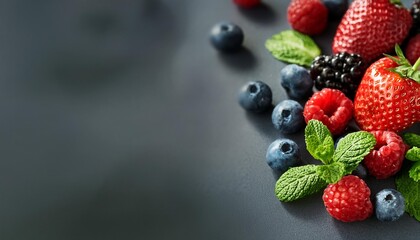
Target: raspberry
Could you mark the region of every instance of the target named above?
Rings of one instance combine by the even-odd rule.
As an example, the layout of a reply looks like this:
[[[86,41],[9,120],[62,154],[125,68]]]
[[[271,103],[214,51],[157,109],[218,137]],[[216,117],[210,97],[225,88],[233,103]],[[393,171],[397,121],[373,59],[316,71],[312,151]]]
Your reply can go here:
[[[369,174],[373,175],[378,179],[384,179],[389,177],[397,173],[401,168],[405,155],[407,148],[403,141],[401,137],[394,132],[390,131],[370,131],[375,136],[376,140],[376,144],[374,149],[364,158],[363,162],[368,170]]]
[[[329,184],[324,191],[323,197],[324,205],[331,216],[338,220],[345,222],[363,221],[372,215],[373,211],[373,207],[370,198],[371,191],[365,182],[357,176],[351,175],[347,175],[338,182],[334,184]]]
[[[309,99],[305,105],[303,114],[306,122],[312,119],[320,120],[330,131],[334,135],[338,135],[344,131],[352,117],[353,113],[353,104],[351,100],[344,95],[344,93],[339,90],[329,88],[325,88],[320,91],[313,94],[311,98]]]
[[[419,33],[414,36],[410,38],[409,38],[405,52],[406,57],[412,65],[413,65],[420,56],[420,33]]]
[[[233,0],[233,2],[237,5],[241,7],[247,8],[251,8],[256,6],[260,4],[261,0]]]
[[[319,0],[292,0],[288,8],[287,13],[288,21],[293,29],[305,34],[312,35],[321,34],[319,33],[323,32],[327,25],[328,11],[325,5]]]

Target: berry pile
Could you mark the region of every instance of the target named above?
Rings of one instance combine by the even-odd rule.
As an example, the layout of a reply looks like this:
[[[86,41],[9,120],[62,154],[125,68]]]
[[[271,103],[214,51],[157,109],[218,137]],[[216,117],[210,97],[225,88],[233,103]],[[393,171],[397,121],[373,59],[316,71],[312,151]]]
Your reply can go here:
[[[315,58],[310,68],[310,74],[315,86],[319,90],[326,88],[340,89],[347,97],[353,98],[364,72],[365,68],[363,59],[357,54],[351,54],[344,52],[338,53],[332,56],[322,55]]]
[[[244,85],[239,94],[239,103],[246,111],[257,113],[272,111],[271,118],[273,126],[283,135],[298,133],[306,124],[305,135],[306,150],[317,160],[321,161],[324,165],[312,164],[300,166],[299,146],[295,141],[282,137],[272,142],[266,152],[266,163],[274,170],[282,173],[276,184],[275,193],[280,201],[292,201],[324,189],[323,200],[326,209],[333,218],[346,222],[360,221],[369,218],[374,212],[370,188],[363,179],[368,175],[381,179],[392,177],[401,170],[405,158],[410,159],[407,152],[409,147],[398,134],[420,120],[420,5],[420,0],[415,0],[410,11],[401,6],[398,0],[381,0],[375,1],[353,0],[347,11],[347,0],[292,0],[287,10],[289,25],[303,36],[294,35],[293,41],[282,41],[280,34],[272,37],[268,50],[278,59],[293,64],[287,65],[280,71],[280,85],[291,99],[282,100],[272,109],[272,90],[266,83],[259,81],[251,81]],[[375,195],[375,214],[379,221],[396,221],[406,212],[413,214],[406,209],[404,196],[396,189],[384,189]],[[219,51],[228,52],[240,49],[243,41],[243,32],[237,25],[225,22],[214,26],[211,36],[212,45]],[[321,34],[326,27],[327,18],[342,18],[332,44],[333,55],[320,55],[320,50],[313,55],[307,54],[313,47],[302,33],[310,35]],[[261,0],[233,0],[238,6],[251,8],[259,4]],[[353,118],[361,131],[345,131],[351,128],[349,124]],[[399,47],[405,39],[407,59]],[[382,54],[390,52],[394,46],[397,57]],[[306,103],[294,101],[307,99]],[[396,187],[404,194],[404,189]]]

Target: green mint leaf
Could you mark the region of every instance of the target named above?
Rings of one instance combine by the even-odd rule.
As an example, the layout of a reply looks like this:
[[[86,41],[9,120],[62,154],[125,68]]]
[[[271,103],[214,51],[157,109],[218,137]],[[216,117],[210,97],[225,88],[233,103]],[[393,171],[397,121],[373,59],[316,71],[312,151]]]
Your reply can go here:
[[[307,149],[310,154],[316,159],[321,161],[325,164],[331,163],[332,157],[334,153],[334,141],[329,130],[321,121],[315,120],[310,120],[307,125],[305,129],[305,140]]]
[[[270,53],[277,59],[286,62],[290,63],[294,63],[300,65],[309,67],[315,57],[321,54],[321,50],[313,40],[308,36],[293,30],[286,30],[274,35],[270,38],[265,41],[265,46]]]
[[[347,135],[338,142],[337,147],[334,153],[333,158],[333,162],[340,162],[344,164],[346,169],[346,174],[350,174],[353,170],[357,168],[358,165],[364,158],[374,147],[376,143],[375,137],[370,133],[363,131],[354,132]]]
[[[278,180],[275,187],[275,193],[277,197],[280,201],[287,202],[293,201],[304,197],[312,194],[319,191],[324,188],[328,184],[316,173],[318,165],[303,165],[305,166],[293,167],[288,169]]]
[[[416,147],[413,147],[407,151],[405,157],[407,159],[411,161],[420,161],[420,148]]]
[[[339,181],[345,174],[346,173],[344,164],[340,162],[334,162],[334,163],[326,165],[322,165],[317,168],[316,171],[319,176],[328,183],[335,183]]]
[[[414,181],[418,182],[420,179],[420,161],[418,162],[417,162],[413,165],[409,171],[409,175]]]
[[[397,190],[404,196],[405,200],[405,209],[408,214],[413,217],[418,221],[420,221],[420,181],[415,181],[411,178],[410,177],[407,171],[404,171],[402,175],[397,176],[395,181]]]
[[[420,135],[419,135],[412,133],[404,133],[403,136],[403,138],[405,142],[406,143],[411,146],[419,147],[420,149]]]

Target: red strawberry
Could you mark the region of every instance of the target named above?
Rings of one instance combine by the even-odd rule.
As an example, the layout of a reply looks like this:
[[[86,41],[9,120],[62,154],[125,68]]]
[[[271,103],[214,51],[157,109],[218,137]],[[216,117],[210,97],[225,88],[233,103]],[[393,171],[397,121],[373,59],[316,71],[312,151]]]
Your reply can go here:
[[[357,176],[351,175],[347,175],[337,182],[338,183],[328,185],[324,192],[323,197],[324,205],[331,216],[338,220],[345,222],[363,221],[373,214],[373,207],[370,198],[371,191],[365,182]]]
[[[401,44],[408,34],[413,21],[410,11],[403,7],[399,0],[356,0],[353,1],[338,27],[333,42],[333,53],[344,52],[355,53],[361,55],[366,62],[370,63],[380,57],[383,53],[390,52],[396,44]]]
[[[325,30],[327,23],[328,15],[328,11],[325,5],[319,0],[292,0],[288,8],[287,13],[288,21],[292,28],[302,33],[310,35],[314,35],[319,34]]]
[[[247,8],[251,8],[256,6],[260,4],[261,0],[233,0],[233,2],[237,5],[241,7]]]
[[[419,33],[409,39],[405,52],[407,58],[411,64],[414,64],[416,61],[420,56],[420,33]]]
[[[355,120],[362,129],[367,131],[378,130],[385,130],[399,132],[420,120],[420,72],[416,70],[420,64],[418,60],[413,68],[404,56],[400,48],[396,46],[396,51],[399,59],[390,56],[382,58],[371,65],[367,70],[360,84],[355,96],[354,105]]]
[[[375,148],[364,158],[363,162],[370,174],[374,176],[378,179],[384,179],[394,175],[400,170],[404,159],[407,148],[405,144],[400,136],[394,132],[386,131],[372,131],[371,133],[375,136],[376,142]]]

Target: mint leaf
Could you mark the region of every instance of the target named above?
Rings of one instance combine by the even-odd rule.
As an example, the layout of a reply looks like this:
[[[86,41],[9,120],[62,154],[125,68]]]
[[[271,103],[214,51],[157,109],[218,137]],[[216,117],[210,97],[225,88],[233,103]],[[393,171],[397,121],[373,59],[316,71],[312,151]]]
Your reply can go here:
[[[409,145],[412,147],[412,146],[419,147],[420,149],[420,135],[419,135],[412,133],[404,133],[403,136],[404,141]]]
[[[344,164],[345,168],[346,174],[350,174],[353,170],[357,168],[358,165],[364,158],[374,147],[376,143],[375,137],[370,133],[363,131],[355,132],[349,134],[344,137],[338,142],[337,147],[334,153],[333,158],[333,162],[340,162]]]
[[[397,190],[404,196],[405,200],[405,209],[408,214],[413,217],[418,221],[420,221],[420,181],[417,182],[410,178],[408,172],[405,171],[404,173],[398,176],[397,175],[396,182],[395,180]]]
[[[317,167],[316,171],[319,176],[328,183],[335,183],[339,181],[345,174],[346,173],[344,164],[340,162],[336,162],[331,164],[326,165],[322,165],[318,167]]]
[[[420,148],[416,147],[413,147],[407,151],[405,157],[407,159],[411,161],[420,161]]]
[[[330,132],[326,126],[320,121],[316,120],[310,120],[307,125],[305,129],[305,140],[307,149],[310,154],[316,159],[322,161],[325,165],[330,163],[334,153],[334,142]]]
[[[418,182],[420,179],[420,161],[417,162],[413,165],[409,171],[409,175],[414,181]]]
[[[285,62],[292,63],[309,67],[315,57],[321,54],[321,50],[313,40],[308,36],[293,30],[287,30],[279,33],[266,40],[265,46],[270,53],[277,59]]]
[[[304,197],[312,194],[319,191],[324,188],[328,184],[316,173],[318,165],[303,165],[305,166],[293,167],[288,169],[278,180],[275,187],[275,193],[277,197],[280,201],[287,202],[293,201]]]

